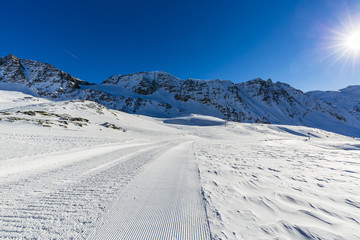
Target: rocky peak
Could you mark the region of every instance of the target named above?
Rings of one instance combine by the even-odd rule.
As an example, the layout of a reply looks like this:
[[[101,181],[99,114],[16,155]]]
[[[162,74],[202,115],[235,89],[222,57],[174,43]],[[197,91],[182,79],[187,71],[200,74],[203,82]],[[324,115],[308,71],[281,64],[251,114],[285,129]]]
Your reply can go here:
[[[163,81],[166,81],[170,79],[179,79],[172,75],[165,72],[159,71],[155,71],[151,72],[140,72],[122,75],[114,75],[110,77],[101,83],[102,84],[121,85],[125,82],[135,82],[137,83],[144,80],[149,81],[147,82],[152,83],[154,81],[159,83]]]
[[[115,85],[134,91],[136,93],[144,95],[150,95],[154,93],[160,88],[163,88],[171,92],[178,84],[181,80],[177,78],[170,74],[164,72],[158,71],[152,72],[139,72],[131,74],[121,75],[115,75],[110,77],[100,84]]]
[[[1,58],[0,59],[0,81],[2,82],[6,82],[22,84],[26,84],[28,83],[28,79],[26,77],[24,73],[24,68],[21,64],[20,60],[16,57],[10,54],[6,56]]]
[[[304,95],[301,91],[294,88],[287,84],[280,82],[275,83],[270,79],[266,80],[266,81],[260,78],[241,83],[235,85],[244,92],[247,92],[251,97],[255,97],[262,98],[262,100],[269,103],[272,102],[279,102],[279,100],[284,100],[285,97],[289,101],[293,101],[292,97],[299,94]]]
[[[20,60],[15,56],[11,54],[8,55],[3,58],[5,62],[8,62],[14,64],[19,64],[20,62]]]
[[[49,64],[31,60],[19,59],[11,54],[0,59],[0,82],[5,83],[21,84],[29,88],[33,92],[37,93],[38,95],[51,97],[53,98],[57,98],[65,93],[72,93],[81,87],[77,84],[88,84],[88,83],[79,79],[75,78],[68,74],[55,68]]]

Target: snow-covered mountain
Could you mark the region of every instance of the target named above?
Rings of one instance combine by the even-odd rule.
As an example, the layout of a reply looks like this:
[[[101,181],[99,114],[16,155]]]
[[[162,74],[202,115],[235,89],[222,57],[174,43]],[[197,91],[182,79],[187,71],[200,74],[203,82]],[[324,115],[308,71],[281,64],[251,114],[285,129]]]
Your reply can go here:
[[[49,64],[31,60],[19,59],[11,54],[0,58],[0,83],[1,89],[18,90],[29,93],[33,95],[57,99],[66,96],[69,98],[76,98],[78,93],[79,84],[85,85],[90,84],[55,68]]]
[[[158,71],[152,72],[141,72],[124,75],[114,75],[99,84],[91,84],[74,77],[47,64],[35,61],[19,59],[12,55],[0,58],[0,89],[15,89],[35,95],[55,100],[80,99],[91,100],[102,104],[106,107],[130,113],[134,113],[157,117],[175,117],[193,114],[199,114],[217,117],[230,121],[300,125],[315,127],[353,136],[360,136],[360,127],[359,101],[350,107],[339,104],[338,98],[321,98],[320,94],[312,93],[307,94],[286,84],[269,80],[256,79],[246,82],[236,84],[230,81],[216,80],[179,79],[167,73]],[[353,98],[354,94],[359,94],[359,88],[350,87],[354,91],[342,91],[344,103]]]
[[[0,239],[139,239],[145,236],[149,239],[329,239],[360,239],[360,204],[359,197],[360,149],[359,138],[353,138],[315,128],[294,125],[317,124],[351,134],[351,122],[356,123],[356,118],[348,110],[314,98],[285,84],[258,79],[240,84],[223,81],[180,80],[168,74],[154,72],[112,77],[103,84],[85,86],[75,81],[78,87],[38,98],[43,92],[51,93],[53,87],[66,86],[71,80],[62,79],[59,86],[57,77],[52,78],[53,84],[32,81],[31,77],[23,79],[24,83],[13,83],[3,76],[1,86],[16,90],[31,91],[33,95],[15,91],[0,90]],[[169,118],[156,118],[113,110],[93,101],[72,98],[89,98],[90,94],[105,103],[138,111],[146,109],[163,114],[155,105],[164,102],[169,104],[168,113],[174,115],[197,111],[209,114],[221,114],[220,108],[236,108],[245,121],[252,121],[263,114],[261,121],[288,122],[292,125],[229,122],[219,118],[194,114]],[[143,99],[144,104],[135,110],[128,105],[124,99]],[[183,113],[169,111],[181,108],[185,109]],[[134,80],[134,76],[139,76],[141,83]]]
[[[358,85],[356,86],[349,86],[345,88],[341,89],[337,91],[313,91],[307,92],[307,94],[315,98],[321,99],[326,101],[330,103],[338,109],[345,109],[358,119],[360,119],[360,86]]]

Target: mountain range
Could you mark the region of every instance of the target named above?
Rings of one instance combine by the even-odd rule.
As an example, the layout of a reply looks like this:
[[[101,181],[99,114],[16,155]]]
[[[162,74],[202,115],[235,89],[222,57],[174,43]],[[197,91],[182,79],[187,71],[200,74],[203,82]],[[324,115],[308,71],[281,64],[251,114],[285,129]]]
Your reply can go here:
[[[82,99],[94,101],[112,109],[155,117],[170,118],[194,114],[208,115],[231,121],[253,123],[299,125],[318,128],[350,136],[360,137],[360,86],[352,86],[336,91],[313,91],[305,93],[284,83],[258,79],[240,83],[217,79],[213,80],[181,79],[161,71],[147,72],[141,72],[124,75],[113,75],[99,84],[93,84],[75,77],[54,67],[49,64],[31,60],[20,59],[12,55],[0,58],[0,89],[20,91],[38,97],[42,97],[56,101],[76,99]]]

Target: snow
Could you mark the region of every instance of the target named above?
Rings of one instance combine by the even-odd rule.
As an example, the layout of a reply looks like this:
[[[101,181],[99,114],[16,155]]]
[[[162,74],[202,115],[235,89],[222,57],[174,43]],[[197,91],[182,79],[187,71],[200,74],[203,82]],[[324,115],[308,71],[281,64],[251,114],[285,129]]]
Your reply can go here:
[[[33,60],[19,59],[12,55],[0,58],[0,89],[18,91],[37,97],[41,97],[56,101],[84,99],[97,102],[109,108],[130,113],[135,113],[154,117],[171,118],[182,117],[195,114],[217,117],[227,120],[248,123],[262,123],[281,124],[313,127],[349,136],[360,137],[360,86],[351,86],[334,92],[314,92],[304,93],[284,83],[258,79],[236,84],[229,81],[216,80],[180,79],[167,73],[158,71],[150,72],[141,72],[124,75],[113,75],[100,84],[92,84],[74,77],[48,64]]]
[[[3,109],[29,105],[39,103],[39,99],[31,95],[25,94],[16,90],[10,89],[12,90],[0,90],[0,110],[4,110]],[[5,89],[4,84],[0,84],[0,89]],[[41,98],[41,102],[49,102],[46,100]],[[8,84],[12,87],[14,87],[13,84]]]
[[[358,105],[360,104],[360,86],[348,86],[348,87],[335,91],[311,91],[306,94],[308,94],[313,97],[324,100],[333,104],[338,107],[339,111],[341,109],[347,109],[347,110],[359,112],[360,110]]]
[[[34,98],[15,91],[0,91],[0,238],[75,239],[284,239],[360,239],[360,161],[360,143],[357,139],[318,129],[301,126],[237,123],[198,114],[164,119],[129,114],[109,109],[90,101],[60,101],[54,102],[40,98]],[[105,127],[105,122],[113,124],[117,128]]]
[[[115,202],[107,215],[105,215],[98,228],[94,229],[90,239],[112,239],[115,234],[117,239],[210,239],[209,227],[207,221],[202,197],[201,196],[197,163],[193,157],[192,149],[193,141],[177,141],[166,142],[166,144],[157,146],[154,151],[146,152],[147,158],[154,158],[142,172],[128,186],[124,191],[121,198]],[[138,159],[144,158],[137,156]]]
[[[226,124],[226,121],[218,118],[208,116],[204,116],[195,114],[191,114],[191,115],[185,117],[169,118],[163,121],[164,123],[169,124],[183,125],[202,126],[211,126],[222,125]]]
[[[360,235],[359,227],[360,205],[359,197],[360,191],[359,185],[360,171],[360,148],[359,141],[319,130],[299,127],[235,124],[231,126],[228,124],[227,129],[215,131],[212,137],[203,141],[198,141],[194,150],[200,166],[201,183],[206,198],[211,231],[215,239],[296,239],[358,239]],[[307,131],[311,133],[310,140],[307,136]]]

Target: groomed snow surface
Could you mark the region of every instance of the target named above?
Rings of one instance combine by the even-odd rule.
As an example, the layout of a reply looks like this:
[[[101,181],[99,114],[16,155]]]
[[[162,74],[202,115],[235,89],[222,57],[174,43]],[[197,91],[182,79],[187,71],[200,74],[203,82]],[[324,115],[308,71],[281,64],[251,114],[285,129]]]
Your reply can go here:
[[[215,118],[196,115],[173,119],[156,119],[114,111],[88,101],[50,102],[14,92],[0,91],[0,239],[263,239],[360,239],[360,144],[359,140],[312,128],[298,126],[247,124],[228,122]]]

